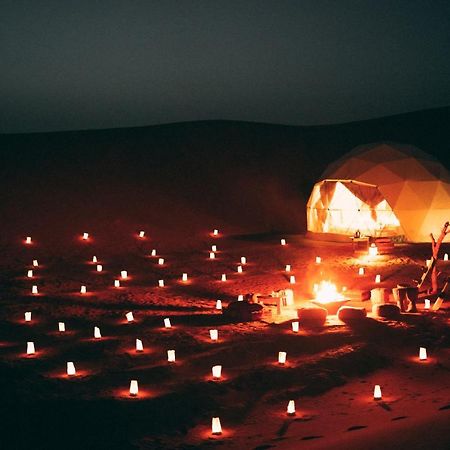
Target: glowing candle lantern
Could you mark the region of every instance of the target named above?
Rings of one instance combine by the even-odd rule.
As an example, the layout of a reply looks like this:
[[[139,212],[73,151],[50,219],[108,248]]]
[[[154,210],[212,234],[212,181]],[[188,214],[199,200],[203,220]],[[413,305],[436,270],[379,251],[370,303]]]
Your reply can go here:
[[[243,271],[243,269],[241,265],[238,265],[237,267],[237,271],[238,273],[242,273]]]
[[[363,276],[365,274],[365,270],[364,267],[360,267],[358,271],[358,275]]]
[[[114,287],[119,288],[120,286],[120,281],[119,279],[115,279],[114,282]]]
[[[25,320],[26,322],[30,322],[32,319],[32,313],[30,312],[25,312]]]
[[[285,269],[286,272],[290,272],[291,270],[291,266],[290,264],[286,264]]]
[[[97,257],[95,256],[92,257],[92,262],[95,263],[99,262],[98,261]]]
[[[164,324],[165,328],[171,328],[171,323],[170,318],[165,318],[164,320]]]
[[[84,240],[87,240],[89,237],[89,233],[85,232],[84,232],[82,236],[83,241]]]
[[[94,337],[95,339],[99,339],[103,336],[101,336],[100,328],[96,326],[94,328]]]
[[[38,265],[38,260],[36,259],[34,259],[32,263],[32,264],[34,267],[38,267],[39,263]]]
[[[157,250],[156,249],[152,249],[151,254],[152,257],[155,257],[157,254]]]
[[[375,283],[380,283],[381,281],[381,275],[377,274],[375,278]]]
[[[131,380],[130,384],[130,388],[129,390],[130,396],[132,396],[134,397],[138,395],[138,381],[136,380]]]
[[[373,393],[374,400],[378,400],[382,399],[382,396],[381,389],[380,385],[375,385],[374,388],[374,395]]]
[[[127,312],[126,314],[126,318],[128,322],[132,322],[134,321],[134,317],[132,312]]]
[[[28,270],[27,275],[28,278],[32,278],[33,276],[33,270]]]
[[[315,260],[316,264],[320,264],[321,262],[321,258],[320,256],[316,256]]]
[[[145,236],[145,231],[140,231],[139,233],[139,237],[142,238],[146,237]]]
[[[218,339],[218,330],[216,329],[213,329],[209,330],[211,340],[213,341],[217,341]]]
[[[65,332],[65,323],[63,322],[58,322],[58,331],[61,332]]]
[[[292,325],[292,330],[294,333],[298,333],[299,331],[299,322],[297,321],[293,321],[291,325]]]
[[[212,253],[213,252],[217,252],[217,245],[212,245],[211,248]]]
[[[183,282],[187,282],[188,281],[188,277],[187,273],[183,273],[182,276],[182,280]]]
[[[427,360],[427,353],[426,348],[422,347],[420,347],[419,350],[419,359],[420,361],[424,361]]]
[[[242,256],[240,260],[242,265],[245,265],[247,262],[247,260],[245,256]]]
[[[209,255],[209,259],[215,259],[215,253],[214,252],[210,252]]]
[[[213,417],[212,420],[212,434],[215,435],[221,435],[222,433],[222,429],[219,417]]]
[[[284,246],[286,245],[286,240],[285,239],[281,239],[280,242],[281,245]]]
[[[70,376],[76,376],[76,371],[75,366],[73,362],[67,362],[67,375]]]
[[[280,365],[284,365],[286,362],[287,353],[283,351],[280,351],[278,354],[278,362]]]
[[[292,416],[294,416],[296,411],[295,408],[295,402],[294,400],[290,400],[288,403],[287,410],[287,415]]]
[[[137,338],[136,341],[136,352],[143,352],[143,345],[142,340]]]
[[[222,310],[222,302],[221,300],[217,300],[216,303],[216,307],[214,307],[218,310]]]
[[[296,282],[295,276],[293,275],[291,275],[290,278],[290,284],[295,284]]]
[[[97,272],[102,272],[103,268],[101,264],[98,264],[96,267]]]
[[[33,285],[32,288],[32,293],[33,295],[37,295],[38,293],[38,287],[35,285]]]
[[[128,278],[128,274],[126,270],[122,270],[121,273],[121,277],[124,281],[125,280]]]
[[[446,254],[445,252],[443,260],[446,261],[450,260],[449,259],[449,256],[447,252]]]
[[[164,287],[164,280],[162,279],[160,280],[158,280],[158,286],[160,287]]]
[[[221,277],[221,281],[223,282],[227,281],[227,279],[226,274],[222,274]]]
[[[158,261],[158,265],[164,265],[164,258],[159,258]]]
[[[430,301],[429,299],[425,299],[424,302],[424,309],[428,310],[429,308],[430,310],[431,303],[430,305]]]
[[[175,352],[175,350],[168,350],[167,353],[168,362],[172,363],[176,361]]]
[[[212,375],[214,379],[220,379],[221,377],[222,367],[221,365],[217,365],[212,367]]]
[[[219,232],[219,230],[218,229],[214,229],[213,232],[213,234],[214,236],[218,236]]]
[[[32,244],[32,239],[29,235],[28,237],[26,237],[25,243],[29,245]]]
[[[369,256],[377,256],[378,254],[378,250],[377,246],[373,243],[372,243],[369,248],[368,251]]]
[[[244,298],[243,294],[239,294],[238,297],[237,301],[238,300],[239,301],[243,301],[244,299]]]
[[[85,285],[82,285],[80,289],[80,293],[82,294],[86,294],[87,293],[87,289]]]
[[[28,355],[35,354],[35,347],[34,342],[27,342],[27,353]]]

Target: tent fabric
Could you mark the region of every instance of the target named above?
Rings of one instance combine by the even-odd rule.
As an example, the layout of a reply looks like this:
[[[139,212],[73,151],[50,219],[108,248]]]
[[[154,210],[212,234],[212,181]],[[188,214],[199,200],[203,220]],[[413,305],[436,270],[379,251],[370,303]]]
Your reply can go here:
[[[443,165],[430,155],[415,147],[389,142],[382,142],[357,147],[329,166],[313,189],[307,209],[307,217],[308,231],[315,233],[329,233],[352,234],[361,224],[374,227],[375,222],[379,225],[378,235],[395,233],[401,235],[409,242],[430,242],[430,233],[438,234],[446,221],[450,219],[450,173]],[[355,222],[348,226],[334,226],[347,224],[351,221]],[[338,210],[329,208],[333,205],[338,205]],[[334,199],[338,192],[341,199]],[[342,203],[346,199],[348,205]],[[352,193],[352,199],[347,193]],[[367,215],[370,210],[370,219]]]

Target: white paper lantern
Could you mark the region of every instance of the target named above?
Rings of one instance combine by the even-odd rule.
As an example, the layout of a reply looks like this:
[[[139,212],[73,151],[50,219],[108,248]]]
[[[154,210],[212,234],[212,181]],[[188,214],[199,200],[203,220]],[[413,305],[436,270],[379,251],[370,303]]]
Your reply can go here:
[[[219,232],[219,230],[218,229],[214,229],[213,232],[213,234],[214,236],[218,236]]]
[[[360,267],[358,271],[358,275],[363,276],[365,272],[365,271],[364,267]]]
[[[136,341],[136,352],[143,352],[143,345],[142,340],[137,338]]]
[[[222,302],[221,300],[217,300],[216,303],[216,307],[214,307],[218,310],[222,310]]]
[[[158,261],[159,266],[160,265],[164,265],[164,258],[159,258]]]
[[[223,282],[227,281],[227,279],[226,274],[222,274],[221,277],[221,281]]]
[[[211,248],[212,253],[213,252],[217,252],[217,245],[212,245]]]
[[[76,370],[73,362],[67,362],[67,375],[70,376],[75,376],[76,374]]]
[[[122,270],[121,273],[121,278],[124,280],[128,278],[128,274],[126,270]]]
[[[103,336],[101,336],[100,328],[96,326],[94,328],[94,337],[95,339],[99,339]]]
[[[378,250],[377,246],[373,243],[372,243],[369,248],[368,251],[369,256],[373,257],[378,255]]]
[[[32,288],[32,293],[33,295],[37,295],[38,293],[38,287],[35,285],[33,285]]]
[[[290,284],[294,284],[296,283],[296,279],[294,275],[291,275],[290,278]]]
[[[297,321],[293,321],[291,325],[292,325],[292,330],[294,333],[298,333],[299,331],[299,322]]]
[[[427,352],[426,348],[422,347],[420,347],[419,350],[419,360],[423,361],[427,360]]]
[[[114,287],[118,288],[122,285],[120,285],[120,281],[119,279],[115,279],[114,282]]]
[[[65,332],[65,323],[63,322],[58,322],[58,331],[61,332]]]
[[[27,353],[28,355],[35,354],[35,347],[34,342],[27,342]]]
[[[97,257],[95,256],[93,256],[92,259],[92,263],[97,263],[98,261]]]
[[[222,366],[220,365],[216,365],[212,367],[212,375],[214,379],[219,379],[221,378]]]
[[[28,278],[33,278],[33,270],[28,270],[27,275]]]
[[[87,240],[89,237],[89,233],[85,232],[84,232],[82,236],[83,241],[84,240]]]
[[[30,322],[32,319],[32,313],[30,312],[25,312],[25,320],[26,322]]]
[[[130,322],[134,321],[134,317],[132,312],[127,312],[126,314],[126,318],[128,322]]]
[[[222,433],[222,429],[219,417],[213,417],[212,420],[212,434],[215,435],[221,435]]]
[[[152,257],[155,257],[157,254],[157,250],[156,249],[152,249],[151,254]]]
[[[321,258],[320,256],[316,256],[315,260],[316,264],[320,264],[321,262]]]
[[[375,385],[374,388],[374,392],[373,396],[375,400],[380,400],[382,397],[381,389],[380,385]]]
[[[80,293],[82,294],[86,294],[87,293],[87,289],[85,285],[82,285],[80,289]]]
[[[146,237],[145,236],[145,231],[140,231],[139,233],[139,237],[142,238]]]
[[[171,328],[171,323],[170,318],[165,318],[164,320],[164,324],[165,328]]]
[[[237,300],[239,301],[243,301],[244,299],[244,295],[243,294],[239,294]]]
[[[29,235],[28,238],[27,236],[25,242],[26,244],[30,244],[32,243],[32,239]]]
[[[280,365],[284,365],[286,362],[287,353],[283,351],[280,351],[278,354],[278,362]]]
[[[209,255],[209,259],[215,259],[215,253],[214,252],[210,252]]]
[[[138,381],[136,380],[131,380],[130,384],[130,388],[129,390],[130,396],[132,396],[134,397],[138,395]]]
[[[290,264],[286,264],[285,269],[286,272],[290,272],[291,270],[291,266]]]
[[[175,354],[175,350],[167,350],[167,358],[169,363],[175,362],[176,359]]]
[[[424,309],[428,310],[429,309],[430,309],[431,304],[429,299],[425,299],[424,302]]]
[[[379,274],[377,274],[375,278],[375,283],[380,283],[381,281],[381,275]]]
[[[281,245],[284,246],[286,245],[286,240],[285,239],[281,239],[280,242]]]
[[[218,330],[216,329],[213,329],[209,330],[211,340],[213,341],[217,341],[218,339]]]
[[[101,264],[98,264],[96,267],[97,272],[102,272],[103,268]]]
[[[295,409],[295,402],[294,400],[290,400],[288,403],[287,409],[287,413],[290,417],[291,416],[295,415],[296,410]]]
[[[242,265],[245,265],[247,262],[247,260],[245,256],[242,256],[240,259]]]
[[[237,271],[238,273],[242,273],[243,271],[243,269],[241,265],[238,265],[237,267]]]
[[[32,264],[34,267],[38,267],[39,263],[38,265],[38,260],[36,259],[34,259]]]
[[[164,287],[164,281],[165,280],[161,279],[159,280],[158,281],[158,286],[160,287]]]
[[[182,276],[182,282],[186,282],[188,281],[188,277],[187,273],[183,273]]]
[[[445,253],[443,259],[444,261],[448,261],[449,260],[449,256],[448,253]]]

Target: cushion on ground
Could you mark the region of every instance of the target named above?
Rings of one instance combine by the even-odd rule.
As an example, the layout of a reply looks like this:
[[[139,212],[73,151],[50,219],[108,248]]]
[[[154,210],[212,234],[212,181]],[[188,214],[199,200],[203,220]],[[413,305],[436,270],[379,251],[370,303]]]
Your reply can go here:
[[[300,324],[306,326],[321,326],[325,323],[328,312],[325,308],[319,307],[305,307],[297,310],[297,313]]]
[[[341,306],[338,311],[337,315],[339,320],[345,323],[360,320],[364,320],[366,317],[366,308],[362,307]]]
[[[380,317],[392,320],[396,320],[400,318],[401,313],[400,309],[397,305],[393,304],[379,304],[373,306],[372,311],[377,317]]]

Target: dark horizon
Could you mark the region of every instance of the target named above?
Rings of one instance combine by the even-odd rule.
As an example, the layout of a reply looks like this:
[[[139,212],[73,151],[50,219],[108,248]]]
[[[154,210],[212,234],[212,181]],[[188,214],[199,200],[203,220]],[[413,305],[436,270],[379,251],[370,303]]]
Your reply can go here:
[[[438,1],[429,4],[418,1],[352,1],[335,3],[323,1],[230,2],[182,2],[168,1],[160,3],[80,2],[70,6],[67,2],[4,2],[0,22],[1,27],[0,54],[3,64],[0,86],[0,133],[13,133],[122,128],[206,120],[228,120],[305,126],[344,123],[378,118],[450,105],[450,3]]]

